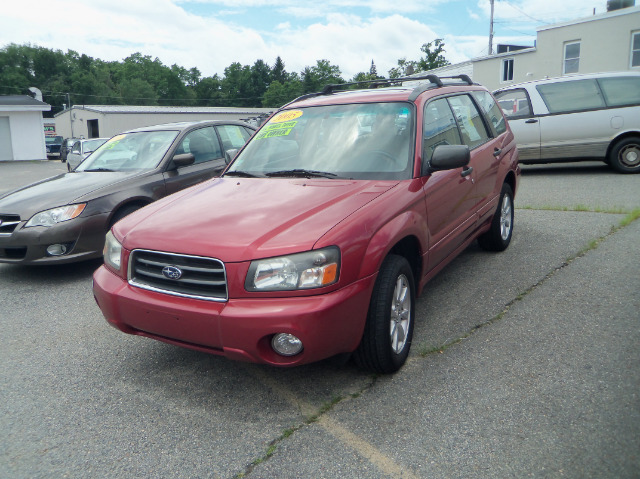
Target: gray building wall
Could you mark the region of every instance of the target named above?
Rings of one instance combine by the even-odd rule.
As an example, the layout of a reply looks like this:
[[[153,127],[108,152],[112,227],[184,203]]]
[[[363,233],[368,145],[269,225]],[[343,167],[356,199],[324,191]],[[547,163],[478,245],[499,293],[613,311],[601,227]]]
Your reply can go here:
[[[57,133],[65,137],[111,137],[121,132],[136,128],[160,124],[185,121],[214,120],[239,120],[269,113],[275,109],[257,108],[219,108],[159,107],[91,106],[75,106],[55,115]],[[92,131],[91,125],[97,125],[98,132]]]
[[[536,47],[530,49],[473,59],[473,79],[491,90],[521,82],[563,75],[564,49],[566,43],[580,41],[580,57],[578,73],[588,73],[636,70],[640,71],[640,67],[631,67],[631,42],[633,33],[640,32],[640,6],[626,8],[573,21],[546,26],[538,29]],[[502,62],[507,59],[514,59],[513,81],[502,82]]]

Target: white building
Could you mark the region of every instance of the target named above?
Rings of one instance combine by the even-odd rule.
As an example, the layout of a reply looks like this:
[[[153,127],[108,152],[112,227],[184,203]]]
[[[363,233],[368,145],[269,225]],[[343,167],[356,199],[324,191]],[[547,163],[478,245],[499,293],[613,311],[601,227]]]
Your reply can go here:
[[[0,161],[23,160],[46,160],[44,125],[42,112],[51,110],[50,105],[26,95],[9,95],[0,97]]]
[[[110,137],[127,130],[146,126],[183,121],[214,120],[246,120],[267,114],[274,110],[266,108],[199,107],[131,106],[106,105],[76,105],[55,115],[56,127],[57,134],[66,137],[87,138]]]
[[[521,82],[574,73],[589,73],[619,71],[640,71],[640,6],[631,6],[588,17],[566,22],[544,26],[537,29],[537,39],[533,47],[473,59],[469,61],[436,69],[428,72],[443,76],[467,74],[476,82],[484,85],[490,90]]]

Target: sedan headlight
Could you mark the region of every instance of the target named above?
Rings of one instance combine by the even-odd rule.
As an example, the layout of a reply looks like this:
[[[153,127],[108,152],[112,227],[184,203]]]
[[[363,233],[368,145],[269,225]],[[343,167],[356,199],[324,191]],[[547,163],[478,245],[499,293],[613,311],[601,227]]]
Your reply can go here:
[[[340,266],[340,250],[336,247],[329,247],[320,250],[254,261],[250,265],[244,287],[249,291],[285,291],[317,288],[327,286],[338,281]]]
[[[37,213],[25,224],[25,227],[42,226],[49,227],[61,222],[70,220],[80,215],[86,206],[86,202],[81,204],[78,204],[59,207]]]
[[[121,265],[122,247],[120,243],[119,243],[110,230],[106,235],[105,241],[105,245],[103,251],[104,260],[106,264],[116,271],[120,271]]]

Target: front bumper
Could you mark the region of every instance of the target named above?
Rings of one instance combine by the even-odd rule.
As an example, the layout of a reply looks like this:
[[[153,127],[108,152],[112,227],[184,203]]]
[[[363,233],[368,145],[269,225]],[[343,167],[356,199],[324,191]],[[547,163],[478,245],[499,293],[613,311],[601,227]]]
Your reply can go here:
[[[85,217],[80,217],[49,227],[35,226],[37,227],[24,228],[25,221],[21,222],[11,234],[0,234],[0,263],[27,264],[40,264],[67,263],[101,257],[108,221],[108,213]],[[57,256],[47,255],[47,247],[55,244],[63,244],[68,249],[65,254]]]
[[[226,302],[215,302],[168,295],[134,287],[102,265],[94,274],[93,290],[95,298],[104,316],[111,325],[126,333],[143,336],[180,346],[226,357],[230,359],[284,366],[292,366],[313,362],[356,349],[362,336],[375,276],[365,278],[331,293],[315,296],[277,298],[231,299]],[[276,333],[291,333],[302,341],[304,348],[300,354],[290,357],[281,356],[274,352],[269,344]]]

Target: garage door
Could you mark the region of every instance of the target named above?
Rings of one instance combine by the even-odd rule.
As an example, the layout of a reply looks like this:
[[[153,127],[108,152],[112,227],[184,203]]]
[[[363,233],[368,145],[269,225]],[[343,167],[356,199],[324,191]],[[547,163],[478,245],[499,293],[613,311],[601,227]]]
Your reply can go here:
[[[11,139],[9,119],[8,117],[0,117],[0,161],[14,160]]]

